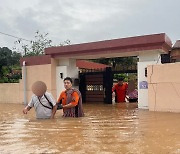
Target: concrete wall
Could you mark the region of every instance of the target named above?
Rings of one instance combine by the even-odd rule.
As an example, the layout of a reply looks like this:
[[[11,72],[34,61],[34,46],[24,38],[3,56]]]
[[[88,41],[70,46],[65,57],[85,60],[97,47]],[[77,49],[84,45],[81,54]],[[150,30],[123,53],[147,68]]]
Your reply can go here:
[[[32,95],[33,94],[31,90],[32,84],[36,81],[42,81],[46,83],[47,87],[47,91],[51,93],[54,97],[56,101],[59,95],[59,94],[64,88],[63,80],[65,77],[69,76],[73,78],[78,78],[78,70],[76,66],[76,60],[74,59],[68,59],[60,60],[52,59],[51,57],[51,64],[33,65],[29,66],[25,66],[26,72],[26,86],[27,104],[30,100]],[[19,83],[14,83],[0,84],[0,103],[19,103],[24,104],[24,72],[22,71],[23,76]],[[63,74],[63,79],[61,79],[59,75],[60,72],[64,73]]]
[[[152,111],[165,111],[176,112],[180,112],[180,63],[172,63],[168,64],[164,64],[154,65],[148,66],[148,86],[149,84],[148,91],[148,98],[149,110]]]
[[[26,66],[26,72],[27,80],[26,78],[27,92],[27,101],[28,103],[32,95],[33,94],[31,90],[32,84],[36,81],[42,81],[46,83],[47,87],[47,91],[51,93],[54,97],[56,101],[56,60],[53,60],[52,58],[52,64],[35,65],[30,66]],[[22,94],[24,90],[22,86]]]
[[[19,82],[21,83],[1,83],[0,86],[0,103],[18,103],[22,104],[23,102],[23,96],[21,90],[22,92],[21,86],[22,88],[22,81]]]
[[[160,54],[160,50],[155,50],[153,51],[146,52],[142,52],[139,54],[138,71],[138,107],[144,109],[148,109],[148,86],[146,86],[147,81],[147,77],[145,75],[145,67],[146,69],[148,65],[151,65],[156,64],[161,62]],[[143,85],[144,83],[144,88],[141,88],[143,87],[139,85]]]
[[[26,81],[28,82],[26,82],[27,88],[27,102],[29,102],[32,95],[32,91],[31,90],[32,84],[36,81],[42,81],[46,83],[48,91],[52,92],[51,91],[51,64],[47,64],[45,65],[40,65],[26,66],[27,77]],[[24,77],[23,78],[24,80]]]
[[[58,60],[51,58],[51,71],[50,69],[51,75],[51,89],[50,90],[55,99],[57,99],[58,95],[57,94],[57,89],[56,84],[57,86],[56,73],[56,68],[58,64]]]
[[[47,91],[52,93],[53,97],[54,95],[55,100],[57,99],[56,90],[56,70],[57,62],[55,59],[51,59],[51,64],[35,65],[30,66],[26,66],[26,81],[27,93],[27,102],[29,102],[33,93],[32,93],[31,89],[32,85],[35,81],[40,81],[38,80],[45,82],[47,86]],[[4,83],[0,84],[0,103],[18,103],[23,104],[24,102],[24,85],[23,87],[24,81],[24,76],[23,76],[19,83]],[[23,75],[23,72],[22,73]]]

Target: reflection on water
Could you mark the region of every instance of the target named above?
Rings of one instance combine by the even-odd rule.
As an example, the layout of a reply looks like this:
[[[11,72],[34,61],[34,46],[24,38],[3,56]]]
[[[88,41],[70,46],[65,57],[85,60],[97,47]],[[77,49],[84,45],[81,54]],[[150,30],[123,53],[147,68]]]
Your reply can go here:
[[[7,154],[11,153],[15,154],[28,153],[58,153],[67,154],[76,153],[80,154],[82,153],[113,154],[115,153],[122,154],[126,153],[131,154],[144,154],[148,153],[150,154],[155,153],[159,154],[174,153],[180,153],[180,114],[176,113],[172,113],[150,112],[146,110],[141,110],[136,108],[136,104],[131,103],[129,104],[117,104],[113,105],[97,104],[84,104],[84,109],[86,116],[82,118],[62,118],[60,110],[57,112],[56,119],[52,120],[36,120],[34,110],[30,111],[28,115],[23,115],[22,113],[23,105],[5,104],[0,104],[0,153]]]

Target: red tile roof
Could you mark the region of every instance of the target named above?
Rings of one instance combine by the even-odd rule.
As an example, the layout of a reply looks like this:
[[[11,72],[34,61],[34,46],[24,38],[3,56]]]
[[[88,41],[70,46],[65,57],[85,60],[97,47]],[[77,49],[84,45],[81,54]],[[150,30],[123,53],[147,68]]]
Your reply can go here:
[[[77,60],[76,62],[76,66],[83,69],[103,69],[107,67],[112,67],[108,65],[107,65],[94,62],[92,62],[85,60]]]

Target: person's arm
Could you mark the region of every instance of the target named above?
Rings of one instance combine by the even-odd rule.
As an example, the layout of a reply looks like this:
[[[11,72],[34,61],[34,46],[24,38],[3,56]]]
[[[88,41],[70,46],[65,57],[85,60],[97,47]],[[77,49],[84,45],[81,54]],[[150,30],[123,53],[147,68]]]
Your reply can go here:
[[[58,99],[57,102],[57,103],[61,103],[63,101],[61,101],[63,97],[63,92],[60,93],[62,94],[60,94]]]
[[[115,84],[112,89],[112,93],[115,92],[116,86]]]
[[[129,98],[128,93],[129,95],[128,88],[128,83],[125,83],[125,96],[126,102],[129,102]]]
[[[126,83],[126,95],[128,95],[128,83]]]
[[[64,108],[71,108],[77,106],[71,103],[68,104],[64,105],[61,106]]]
[[[116,94],[115,92],[116,90],[116,85],[114,85],[112,89],[112,98],[115,98]]]
[[[57,110],[62,109],[62,100],[64,99],[63,96],[63,92],[62,92],[59,97],[56,103],[57,108],[56,106],[56,108]],[[59,109],[59,107],[60,107],[60,108]]]
[[[49,99],[52,105],[53,105],[51,117],[49,118],[54,119],[55,113],[56,115],[57,107],[56,103],[54,99],[54,98],[50,92],[49,95]]]
[[[26,114],[27,114],[27,112],[32,108],[28,105],[23,109],[23,113]]]
[[[52,118],[53,120],[56,113],[57,109],[57,105],[56,105],[54,106],[53,107],[51,116],[51,120]]]
[[[23,113],[26,114],[27,114],[29,110],[33,107],[34,103],[33,97],[35,96],[32,96],[30,101],[27,106],[23,109]]]
[[[72,98],[72,102],[68,103],[70,104],[62,105],[63,108],[70,108],[74,107],[78,104],[79,98],[79,96],[77,92],[75,92],[72,94],[73,100]]]

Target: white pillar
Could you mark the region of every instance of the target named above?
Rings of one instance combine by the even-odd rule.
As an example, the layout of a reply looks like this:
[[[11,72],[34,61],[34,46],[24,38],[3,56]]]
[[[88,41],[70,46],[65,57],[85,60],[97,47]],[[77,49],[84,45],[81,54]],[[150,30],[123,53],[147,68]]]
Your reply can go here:
[[[148,90],[147,77],[145,75],[145,67],[146,69],[148,65],[157,64],[161,63],[161,59],[160,52],[158,51],[144,51],[146,52],[142,52],[139,54],[138,71],[138,108],[147,109],[148,109]]]
[[[56,81],[57,85],[56,83],[57,93],[57,97],[59,97],[60,91],[61,93],[64,89],[64,86],[63,81],[65,77],[71,77],[72,79],[77,78],[78,78],[78,68],[76,66],[76,59],[59,59],[59,64],[56,68]]]
[[[27,77],[26,67],[26,63],[27,62],[23,61],[23,65],[22,69],[23,75],[22,73],[23,78],[23,82],[24,92],[24,105],[27,105],[27,87],[26,83],[27,85],[26,81]]]

